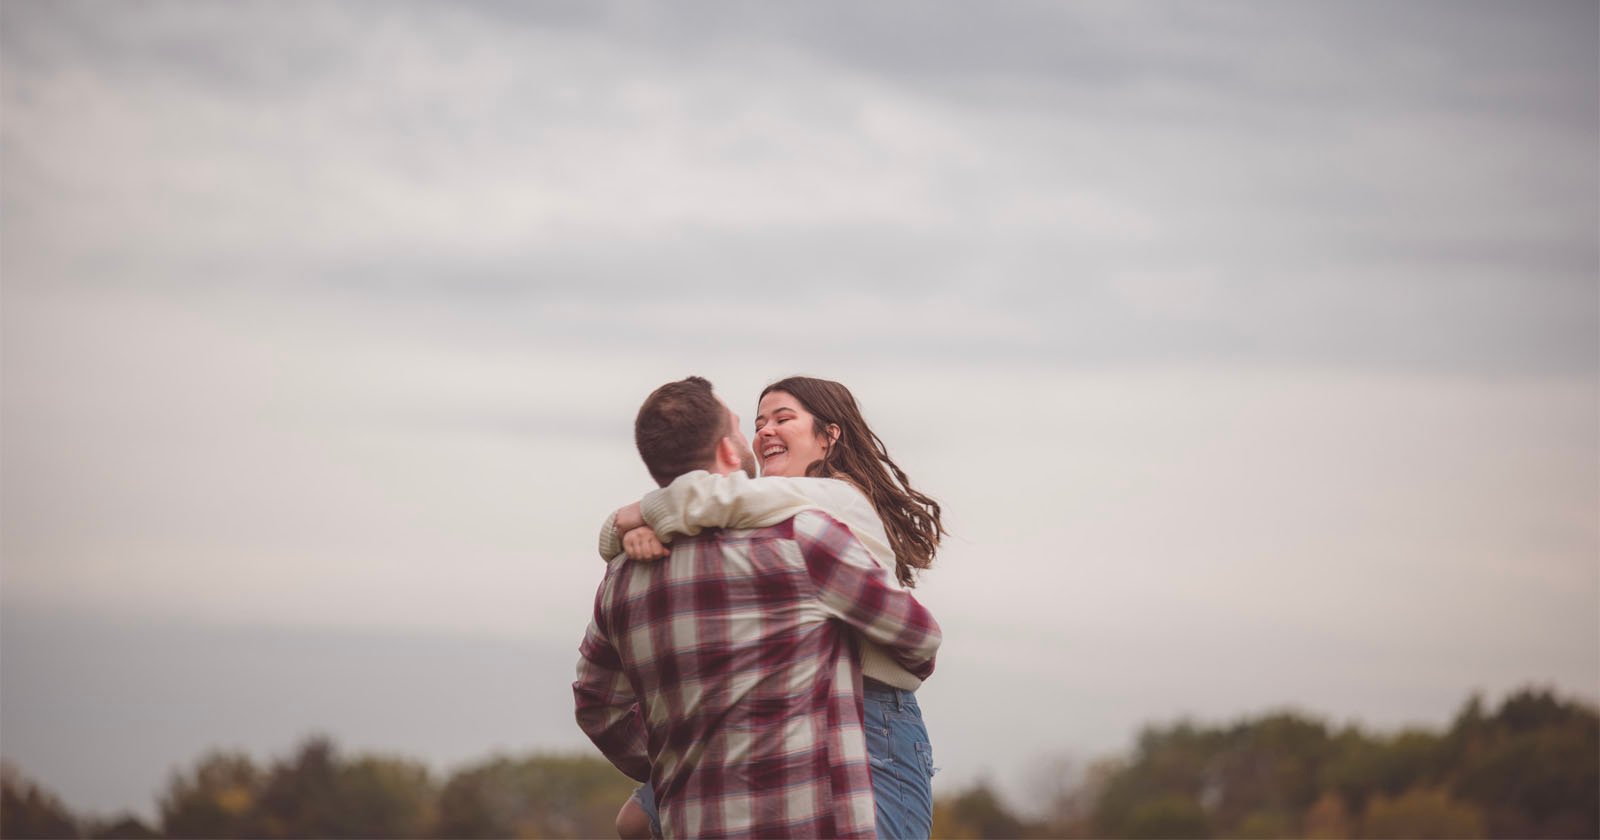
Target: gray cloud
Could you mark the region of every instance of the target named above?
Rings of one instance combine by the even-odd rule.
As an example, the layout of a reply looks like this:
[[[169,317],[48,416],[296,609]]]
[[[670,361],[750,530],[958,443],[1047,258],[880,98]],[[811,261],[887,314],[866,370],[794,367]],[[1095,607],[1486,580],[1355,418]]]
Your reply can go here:
[[[1027,325],[1021,341],[994,341],[949,325],[882,345],[863,335],[853,351],[1016,355],[1046,350],[1071,363],[1159,358],[1269,359],[1499,371],[1596,369],[1597,311],[1595,45],[1582,36],[1591,6],[1544,5],[1532,14],[1492,5],[1111,7],[1011,4],[974,16],[961,6],[785,7],[582,5],[385,6],[259,5],[202,11],[153,3],[106,10],[69,4],[13,4],[7,12],[7,278],[19,286],[84,283],[168,290],[235,288],[245,295],[367,294],[426,298],[492,319],[509,310],[540,332],[562,333],[562,307],[653,308],[683,299],[706,302],[862,295],[883,311],[952,298]]]

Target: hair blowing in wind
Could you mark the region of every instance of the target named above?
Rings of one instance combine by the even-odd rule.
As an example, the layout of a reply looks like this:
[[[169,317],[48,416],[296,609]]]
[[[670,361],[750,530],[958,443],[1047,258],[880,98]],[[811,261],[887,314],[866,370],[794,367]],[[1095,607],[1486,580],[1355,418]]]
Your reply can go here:
[[[775,391],[785,392],[797,399],[814,418],[814,434],[826,437],[828,425],[838,426],[838,439],[826,448],[823,458],[807,467],[807,476],[845,479],[854,484],[868,496],[883,523],[896,560],[896,578],[907,587],[915,586],[914,570],[930,567],[942,537],[947,533],[942,525],[940,504],[913,488],[904,471],[893,461],[881,439],[868,426],[851,392],[839,382],[796,375],[767,385],[760,397]]]

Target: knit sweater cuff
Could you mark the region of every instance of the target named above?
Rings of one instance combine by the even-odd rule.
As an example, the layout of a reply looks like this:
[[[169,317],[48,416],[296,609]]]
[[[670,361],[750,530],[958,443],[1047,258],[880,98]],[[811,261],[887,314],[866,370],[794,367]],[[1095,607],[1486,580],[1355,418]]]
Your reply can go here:
[[[640,513],[645,522],[660,535],[664,533],[682,533],[691,535],[699,530],[686,530],[679,517],[674,516],[674,508],[666,487],[646,493],[640,500]]]
[[[598,551],[604,561],[609,562],[623,552],[620,538],[615,525],[616,513],[612,512],[606,519],[600,531],[598,543]]]

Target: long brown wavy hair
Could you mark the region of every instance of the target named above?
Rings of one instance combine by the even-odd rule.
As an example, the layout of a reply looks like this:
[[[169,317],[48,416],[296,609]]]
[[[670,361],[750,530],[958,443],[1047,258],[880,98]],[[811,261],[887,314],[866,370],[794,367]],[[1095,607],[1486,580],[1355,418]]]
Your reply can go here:
[[[807,466],[807,476],[847,479],[868,497],[882,521],[896,561],[896,578],[907,587],[915,586],[914,570],[929,568],[945,530],[941,524],[941,506],[931,498],[913,489],[904,471],[891,459],[883,442],[868,426],[851,392],[839,382],[795,375],[772,383],[761,392],[760,399],[777,390],[793,396],[814,418],[813,432],[826,441],[828,425],[838,426],[838,439],[826,446],[823,458]]]

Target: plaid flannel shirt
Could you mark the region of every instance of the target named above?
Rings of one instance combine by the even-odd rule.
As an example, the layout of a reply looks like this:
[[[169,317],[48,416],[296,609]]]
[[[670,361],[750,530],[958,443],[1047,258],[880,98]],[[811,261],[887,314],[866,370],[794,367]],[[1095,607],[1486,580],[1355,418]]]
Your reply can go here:
[[[655,563],[614,559],[597,593],[593,619],[582,643],[574,688],[578,724],[609,759],[631,778],[652,783],[667,837],[873,837],[875,813],[862,719],[860,662],[850,628],[878,643],[920,679],[931,674],[941,635],[932,615],[907,593],[888,585],[887,571],[876,563],[844,525],[821,511],[809,510],[773,527],[749,531],[710,531],[674,542],[670,558]]]

